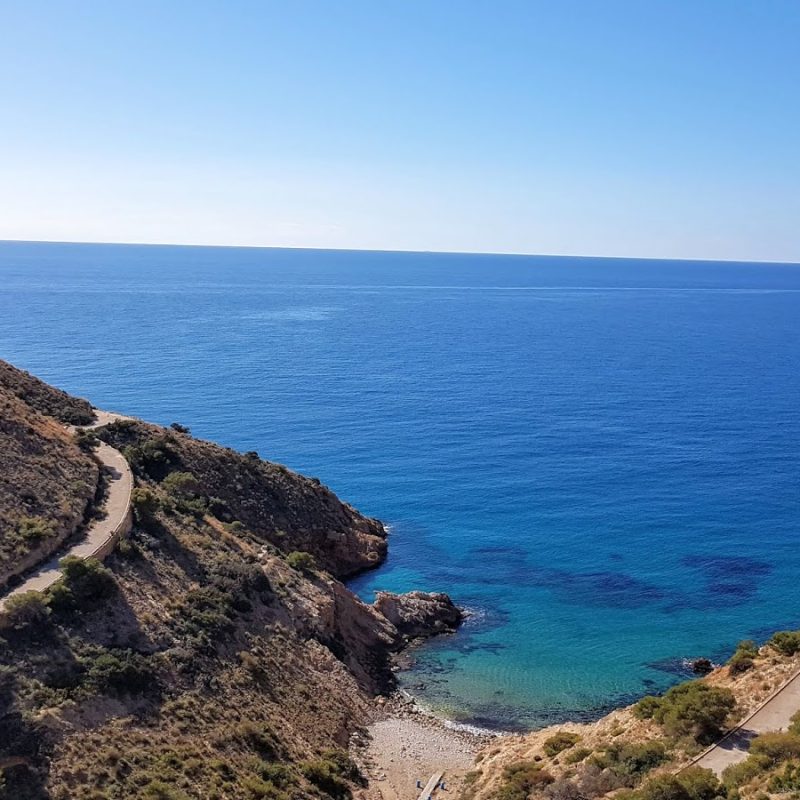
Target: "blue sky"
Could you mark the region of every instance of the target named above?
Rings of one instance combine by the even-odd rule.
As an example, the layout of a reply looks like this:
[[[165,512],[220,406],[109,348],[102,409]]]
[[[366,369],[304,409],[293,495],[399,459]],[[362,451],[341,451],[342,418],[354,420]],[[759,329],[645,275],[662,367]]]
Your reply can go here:
[[[558,0],[419,0],[239,2],[0,1],[0,238],[474,251],[800,261],[800,2],[796,0]]]

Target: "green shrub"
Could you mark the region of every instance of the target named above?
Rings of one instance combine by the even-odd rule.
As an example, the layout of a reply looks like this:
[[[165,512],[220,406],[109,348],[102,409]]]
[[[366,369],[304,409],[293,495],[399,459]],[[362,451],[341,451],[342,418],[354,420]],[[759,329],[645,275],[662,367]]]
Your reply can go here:
[[[661,702],[660,698],[650,695],[648,695],[641,699],[634,707],[634,716],[640,719],[652,719],[656,711],[660,708]]]
[[[141,795],[144,800],[189,800],[188,795],[169,784],[160,780],[153,780],[142,789]]]
[[[785,733],[776,732],[762,734],[752,741],[749,752],[753,756],[762,756],[772,764],[777,764],[795,758],[800,758],[800,735],[791,732]]]
[[[791,721],[788,730],[791,734],[792,733],[800,735],[800,710],[791,717]]]
[[[154,517],[160,506],[160,502],[158,496],[151,490],[147,488],[138,487],[133,489],[131,496],[131,500],[134,512],[137,520],[143,527],[147,527],[152,524]]]
[[[311,783],[335,800],[348,800],[352,795],[350,787],[342,777],[339,768],[336,763],[323,759],[301,762],[300,769],[304,777]]]
[[[544,753],[551,758],[556,756],[563,751],[574,746],[581,738],[578,734],[564,731],[555,734],[544,741],[543,746]]]
[[[744,640],[739,642],[735,652],[750,656],[752,658],[758,657],[759,651],[759,646],[752,640]]]
[[[78,429],[75,434],[75,442],[80,449],[85,452],[91,452],[99,446],[100,440],[94,431]]]
[[[772,776],[769,781],[767,787],[769,792],[777,794],[796,793],[800,790],[800,764],[794,763],[789,763],[784,766],[783,771]]]
[[[262,758],[275,759],[278,753],[279,741],[271,729],[267,726],[263,724],[258,724],[251,721],[245,721],[238,725],[235,732],[235,738],[258,753]]]
[[[781,631],[774,634],[767,643],[783,654],[789,656],[794,655],[800,651],[800,631]]]
[[[286,560],[289,566],[297,571],[308,572],[313,572],[316,568],[316,563],[314,557],[309,553],[301,551],[293,551],[287,555]]]
[[[86,684],[98,691],[119,694],[138,694],[154,688],[156,681],[154,672],[147,658],[130,650],[104,651],[87,664]]]
[[[201,491],[200,485],[195,476],[187,472],[171,472],[162,480],[162,486],[173,500],[177,509],[185,514],[203,515],[209,508],[209,499]]]
[[[662,698],[645,698],[639,705],[649,700],[647,710],[655,721],[663,725],[669,734],[680,736],[691,735],[699,742],[707,742],[717,738],[735,706],[735,698],[732,692],[726,688],[711,686],[701,681],[690,681],[671,688]]]
[[[284,788],[296,784],[296,778],[291,768],[284,764],[279,763],[262,761],[258,766],[257,770],[260,777],[264,780],[279,788]]]
[[[690,796],[686,789],[677,777],[673,775],[658,775],[648,780],[636,793],[635,797],[639,800],[690,800]]]
[[[117,586],[112,573],[95,558],[82,559],[75,556],[67,556],[59,562],[61,570],[64,576],[62,588],[56,591],[50,590],[50,604],[56,611],[66,611],[76,606],[80,607],[88,603],[97,601],[111,596],[116,591]]]
[[[290,800],[290,796],[281,790],[281,789],[271,782],[255,776],[248,776],[243,779],[242,786],[246,793],[246,798],[254,800]]]
[[[186,435],[190,434],[190,428],[177,422],[170,423],[170,428],[174,431],[182,434],[186,434]]]
[[[564,758],[564,762],[568,764],[575,764],[581,762],[591,755],[592,751],[591,749],[584,747],[579,747],[569,751]]]
[[[658,741],[647,741],[638,743],[614,743],[607,748],[604,754],[605,766],[616,775],[622,778],[637,780],[645,773],[668,760],[665,745]]]
[[[753,658],[745,652],[737,650],[728,662],[729,669],[731,675],[739,675],[751,669],[754,664]]]
[[[534,762],[520,762],[505,768],[503,775],[503,783],[495,794],[496,800],[527,800],[530,795],[539,792],[554,781],[553,776],[547,772],[538,764]]]
[[[19,537],[29,544],[34,546],[45,539],[54,535],[55,531],[55,522],[38,517],[25,516],[19,519],[16,527],[16,531]]]
[[[723,783],[731,790],[749,783],[752,779],[762,774],[769,766],[769,761],[760,756],[756,756],[750,755],[747,759],[739,763],[731,765],[725,768],[722,774]]]
[[[17,630],[40,628],[47,623],[50,611],[43,593],[35,591],[28,591],[20,594],[13,595],[6,600],[5,607],[5,614],[11,627]]]
[[[676,776],[692,800],[714,800],[725,797],[726,793],[723,786],[711,770],[693,766],[685,769]]]

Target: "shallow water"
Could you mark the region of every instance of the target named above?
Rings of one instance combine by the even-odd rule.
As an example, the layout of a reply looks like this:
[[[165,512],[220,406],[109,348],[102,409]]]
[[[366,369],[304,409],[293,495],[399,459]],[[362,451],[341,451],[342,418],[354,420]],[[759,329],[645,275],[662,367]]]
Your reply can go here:
[[[104,407],[166,423],[180,420],[197,435],[274,459],[321,479],[357,507],[393,525],[388,564],[353,584],[367,598],[375,588],[444,590],[475,612],[461,633],[424,648],[403,683],[424,702],[467,722],[513,729],[599,713],[606,707],[679,679],[685,657],[722,657],[739,639],[799,624],[800,414],[800,266],[528,257],[0,243],[0,356]]]

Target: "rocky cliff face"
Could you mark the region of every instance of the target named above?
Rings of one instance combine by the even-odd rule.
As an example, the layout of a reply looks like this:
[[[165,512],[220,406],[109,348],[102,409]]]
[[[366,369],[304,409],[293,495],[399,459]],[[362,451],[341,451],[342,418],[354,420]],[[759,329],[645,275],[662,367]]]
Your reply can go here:
[[[127,455],[136,475],[134,530],[105,563],[76,566],[56,589],[18,610],[0,648],[0,766],[7,793],[16,800],[81,798],[151,800],[347,798],[360,779],[345,750],[350,736],[369,716],[374,695],[394,688],[390,657],[406,637],[439,631],[438,613],[449,627],[456,619],[446,599],[384,597],[374,606],[361,602],[338,579],[378,564],[386,554],[386,533],[379,522],[363,517],[319,483],[263,460],[193,439],[188,433],[125,421],[100,430],[100,435]],[[36,386],[35,396],[41,408],[72,407]],[[27,412],[16,395],[5,416],[24,426]],[[7,498],[23,502],[20,488],[11,488]],[[45,459],[45,472],[55,467]]]
[[[401,640],[424,638],[442,633],[455,631],[463,620],[464,615],[447,594],[414,591],[401,595],[386,592],[377,592],[374,606],[394,627]]]

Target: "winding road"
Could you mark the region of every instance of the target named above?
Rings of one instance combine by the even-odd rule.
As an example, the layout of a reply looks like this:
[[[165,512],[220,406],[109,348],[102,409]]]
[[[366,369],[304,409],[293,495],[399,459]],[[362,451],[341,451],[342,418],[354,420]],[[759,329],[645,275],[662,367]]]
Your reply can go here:
[[[5,603],[10,597],[29,591],[45,591],[63,577],[59,567],[60,560],[67,556],[76,556],[82,559],[93,557],[103,559],[111,552],[119,538],[129,531],[132,523],[131,496],[133,485],[133,475],[127,462],[119,451],[102,442],[94,452],[96,457],[106,472],[108,478],[103,508],[104,516],[91,522],[78,542],[69,548],[63,549],[38,567],[19,585],[0,599],[0,612],[4,610]],[[95,410],[95,423],[71,430],[98,428],[125,417],[109,412]]]

